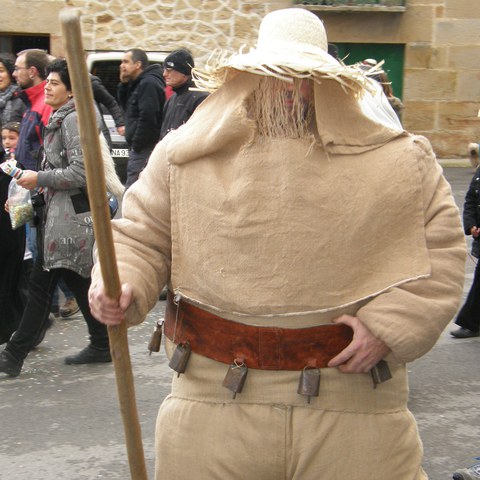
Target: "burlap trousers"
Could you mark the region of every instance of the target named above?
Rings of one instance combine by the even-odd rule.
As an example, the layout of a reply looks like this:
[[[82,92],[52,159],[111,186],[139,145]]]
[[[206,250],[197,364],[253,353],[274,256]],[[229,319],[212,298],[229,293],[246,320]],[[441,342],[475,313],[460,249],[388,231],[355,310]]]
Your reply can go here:
[[[228,366],[194,355],[189,362],[186,374],[174,379],[171,393],[160,407],[156,429],[156,480],[340,480],[344,479],[367,480],[423,480],[427,478],[421,467],[422,448],[414,418],[406,406],[408,391],[404,366],[391,366],[395,378],[373,389],[370,375],[345,375],[333,369],[322,369],[320,395],[307,404],[307,399],[297,394],[299,372],[274,372],[250,370],[244,389],[234,400],[228,390],[221,385]]]

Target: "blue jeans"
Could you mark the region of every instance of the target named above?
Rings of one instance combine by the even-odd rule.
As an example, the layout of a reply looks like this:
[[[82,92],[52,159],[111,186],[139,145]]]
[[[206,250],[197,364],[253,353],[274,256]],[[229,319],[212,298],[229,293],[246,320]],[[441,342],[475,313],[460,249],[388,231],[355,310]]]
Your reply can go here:
[[[91,315],[88,300],[88,291],[92,278],[84,278],[69,269],[52,269],[47,271],[43,269],[42,260],[37,258],[30,276],[30,285],[28,302],[25,308],[22,319],[18,328],[7,344],[5,348],[18,362],[23,361],[34,346],[40,334],[46,327],[50,312],[53,294],[61,275],[74,294],[81,311],[86,321],[91,345],[99,349],[105,350],[109,348],[109,343],[107,327],[98,321]]]
[[[74,297],[73,293],[72,292],[68,287],[68,286],[63,278],[64,277],[60,277],[58,283],[58,288],[55,289],[54,292],[52,299],[52,305],[57,306],[59,306],[60,302],[60,290],[62,291],[64,295],[66,300],[73,299]]]
[[[28,246],[32,254],[32,258],[34,262],[35,261],[38,255],[37,242],[37,229],[36,227],[32,227],[28,222],[26,225],[26,236],[28,244]]]

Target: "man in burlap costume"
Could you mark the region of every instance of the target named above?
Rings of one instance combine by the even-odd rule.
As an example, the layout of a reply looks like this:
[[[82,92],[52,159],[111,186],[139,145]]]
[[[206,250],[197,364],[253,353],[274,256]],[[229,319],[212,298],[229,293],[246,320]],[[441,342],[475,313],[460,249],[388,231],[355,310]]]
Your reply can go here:
[[[197,74],[197,81],[213,91],[186,124],[160,141],[139,181],[130,188],[123,203],[123,219],[113,222],[115,245],[123,289],[119,301],[106,298],[97,265],[90,297],[92,313],[106,324],[139,324],[153,307],[165,282],[173,293],[168,300],[165,331],[167,352],[176,371],[171,393],[160,406],[156,435],[156,479],[288,480],[347,479],[423,480],[422,449],[415,421],[407,408],[408,390],[406,364],[429,351],[457,309],[462,290],[465,248],[458,211],[427,139],[405,133],[385,110],[383,100],[362,72],[339,63],[327,54],[327,42],[322,22],[310,12],[296,8],[273,12],[263,19],[256,49],[227,58],[221,57]],[[382,360],[388,362],[392,378],[373,387],[370,370]],[[185,368],[183,361],[192,350]]]

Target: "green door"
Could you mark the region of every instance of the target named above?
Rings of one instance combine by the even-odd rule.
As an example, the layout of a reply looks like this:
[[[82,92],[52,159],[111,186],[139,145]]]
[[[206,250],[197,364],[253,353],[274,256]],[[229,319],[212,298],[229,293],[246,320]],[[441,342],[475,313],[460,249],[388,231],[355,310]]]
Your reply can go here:
[[[339,51],[339,57],[343,60],[345,64],[350,65],[368,58],[372,58],[378,61],[385,60],[383,68],[386,72],[392,84],[393,91],[395,96],[402,98],[403,86],[404,44],[371,44],[349,43],[335,43]]]

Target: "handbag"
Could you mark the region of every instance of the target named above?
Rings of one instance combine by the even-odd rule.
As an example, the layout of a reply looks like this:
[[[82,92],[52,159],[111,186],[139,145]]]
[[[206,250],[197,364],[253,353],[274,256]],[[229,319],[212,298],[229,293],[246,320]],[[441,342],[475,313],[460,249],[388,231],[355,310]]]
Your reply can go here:
[[[80,187],[81,194],[72,195],[71,199],[76,213],[82,213],[86,211],[90,211],[90,206],[87,188],[85,187]],[[107,190],[107,197],[110,214],[110,218],[113,219],[116,214],[118,210],[119,203],[117,197],[111,192]],[[82,195],[83,199],[76,199],[77,195]],[[82,200],[85,202],[81,208],[79,205]],[[83,211],[77,211],[77,209]],[[78,205],[76,209],[76,204]]]
[[[118,197],[122,197],[125,189],[119,179],[115,169],[115,165],[112,157],[110,149],[103,133],[100,131],[99,137],[104,170],[107,193],[107,198],[110,211],[110,218],[113,219],[118,210],[119,204]],[[84,193],[88,200],[88,193],[86,187],[83,187]]]
[[[116,172],[114,162],[107,142],[102,132],[100,131],[99,137],[107,191],[107,197],[110,213],[110,218],[113,219],[118,210],[119,204],[117,196],[123,196],[125,189],[123,185],[120,181]],[[90,206],[87,188],[86,186],[79,187],[80,193],[71,196],[72,202],[76,214],[78,214],[90,211]],[[65,149],[61,152],[62,163],[69,164],[67,155]],[[60,131],[63,145],[63,130]],[[51,168],[55,167],[50,164]]]

